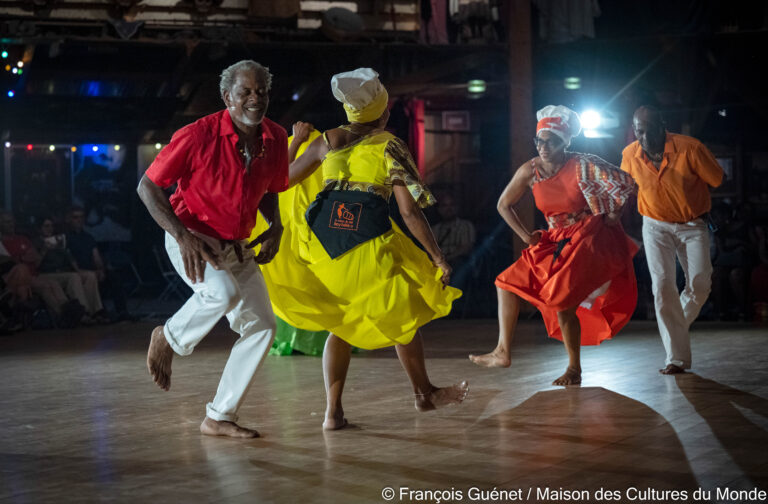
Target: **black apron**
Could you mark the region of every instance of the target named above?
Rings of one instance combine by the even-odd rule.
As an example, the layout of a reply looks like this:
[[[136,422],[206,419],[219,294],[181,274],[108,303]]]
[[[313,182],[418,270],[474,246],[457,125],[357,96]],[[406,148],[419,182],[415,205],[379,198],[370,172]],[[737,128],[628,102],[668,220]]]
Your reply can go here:
[[[310,228],[314,233],[323,247],[333,260],[360,244],[377,237],[391,230],[391,224],[387,202],[381,197],[375,194],[361,191],[338,190],[321,191],[307,209],[305,216]]]

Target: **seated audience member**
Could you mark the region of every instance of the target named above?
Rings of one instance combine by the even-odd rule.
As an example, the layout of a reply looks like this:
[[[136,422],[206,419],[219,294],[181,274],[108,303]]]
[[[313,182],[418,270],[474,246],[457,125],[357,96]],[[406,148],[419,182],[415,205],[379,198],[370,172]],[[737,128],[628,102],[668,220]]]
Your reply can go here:
[[[80,270],[94,273],[105,298],[112,299],[118,320],[134,320],[133,316],[128,313],[126,296],[121,279],[115,272],[108,269],[99,251],[95,238],[84,229],[85,217],[85,212],[82,207],[74,206],[68,212],[66,222],[67,226],[66,239],[66,245],[68,250],[72,255]]]
[[[67,289],[67,293],[71,298],[75,299],[86,308],[85,324],[94,322],[105,323],[110,321],[105,315],[99,291],[97,275],[94,271],[80,269],[77,263],[66,246],[66,236],[62,234],[55,234],[53,218],[45,218],[41,220],[39,234],[36,241],[36,245],[41,256],[40,262],[37,269],[40,274],[53,280]],[[77,282],[70,279],[73,274],[79,276],[82,287],[81,289]]]
[[[745,320],[747,313],[748,278],[753,262],[750,236],[751,218],[749,210],[744,204],[732,207],[723,201],[714,207],[711,214],[718,228],[714,235],[716,249],[712,261],[713,267],[712,284],[712,297],[716,312],[720,320],[736,319]]]
[[[24,267],[16,271],[23,271],[25,267],[31,276],[31,289],[33,293],[39,296],[56,316],[60,327],[75,327],[85,316],[85,308],[75,299],[69,300],[63,289],[73,294],[83,291],[82,282],[78,274],[70,273],[59,282],[45,274],[41,276],[37,270],[41,257],[31,240],[25,236],[16,233],[15,220],[12,214],[2,211],[0,215],[0,237],[7,256],[16,264]]]
[[[16,263],[0,241],[0,334],[5,334],[26,328],[29,324],[29,318],[34,307],[32,296],[32,273],[28,266]]]
[[[764,322],[768,322],[768,225],[763,224],[754,226],[754,234],[756,242],[757,264],[751,271],[749,287],[750,300],[752,304],[754,312],[754,320]]]
[[[460,265],[466,261],[474,246],[475,240],[475,229],[473,224],[468,220],[460,218],[458,212],[458,204],[452,195],[444,194],[437,200],[437,207],[440,220],[432,229],[439,247],[443,252],[447,260],[454,270],[458,271]]]

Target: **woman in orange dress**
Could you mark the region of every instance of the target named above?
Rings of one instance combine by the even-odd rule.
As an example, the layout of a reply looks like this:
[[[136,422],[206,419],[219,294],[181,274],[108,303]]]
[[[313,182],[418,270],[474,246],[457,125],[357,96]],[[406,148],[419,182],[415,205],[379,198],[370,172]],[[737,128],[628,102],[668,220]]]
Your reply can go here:
[[[554,380],[553,385],[575,385],[581,383],[580,345],[598,345],[614,335],[629,321],[638,299],[632,260],[638,248],[624,232],[619,221],[622,207],[635,189],[634,182],[623,172],[596,156],[566,151],[571,139],[581,130],[579,116],[567,107],[550,105],[539,111],[535,143],[539,155],[520,167],[500,197],[497,210],[514,231],[529,245],[519,259],[497,277],[496,282],[499,307],[499,338],[497,346],[490,354],[468,356],[475,364],[488,367],[509,367],[512,341],[518,317],[521,298],[533,304],[542,314],[549,336],[563,341],[569,357],[566,373]],[[512,208],[530,187],[536,204],[547,220],[549,229],[528,231]]]

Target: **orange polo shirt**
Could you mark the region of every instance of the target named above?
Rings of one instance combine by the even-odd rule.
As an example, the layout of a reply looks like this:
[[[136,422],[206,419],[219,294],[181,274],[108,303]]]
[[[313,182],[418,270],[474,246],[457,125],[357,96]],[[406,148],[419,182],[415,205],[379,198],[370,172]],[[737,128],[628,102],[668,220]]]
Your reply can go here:
[[[658,170],[643,151],[638,141],[632,143],[624,149],[620,168],[631,175],[638,185],[638,210],[640,214],[660,221],[681,223],[690,221],[709,211],[711,207],[709,186],[716,187],[722,183],[723,171],[711,152],[697,139],[679,134],[667,133],[662,161]]]

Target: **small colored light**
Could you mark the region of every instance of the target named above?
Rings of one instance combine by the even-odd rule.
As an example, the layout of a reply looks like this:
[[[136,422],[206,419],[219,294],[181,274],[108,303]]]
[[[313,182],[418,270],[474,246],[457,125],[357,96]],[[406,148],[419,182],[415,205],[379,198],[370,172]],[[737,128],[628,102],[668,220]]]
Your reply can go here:
[[[581,84],[580,79],[579,77],[568,77],[564,79],[564,88],[570,90],[576,90],[581,88]]]
[[[98,152],[99,148],[99,147],[95,145],[92,147],[92,151],[94,152]]]
[[[18,61],[17,63],[17,67],[20,68],[22,68],[24,66],[24,62],[22,61]]]
[[[33,145],[31,144],[27,144],[26,148],[28,151],[32,151],[33,149]]]
[[[119,151],[121,148],[121,146],[119,145],[115,145],[114,148],[115,151]]]
[[[486,91],[486,82],[483,80],[476,79],[468,81],[468,91],[471,93],[482,93]]]
[[[4,50],[5,51],[2,51],[1,55],[3,59],[7,58],[8,56],[8,52]]]
[[[5,67],[6,72],[7,71],[11,71],[11,65],[7,64]]]
[[[158,143],[156,143],[155,146],[156,150],[160,150],[162,148],[162,144]]]
[[[12,71],[13,74],[18,74],[19,71],[18,68],[13,68]]]
[[[49,147],[49,151],[53,151],[55,150],[55,146],[54,145],[50,145]]]
[[[10,148],[11,146],[11,142],[7,141],[6,141],[4,145],[5,145],[5,148]]]
[[[15,92],[13,90],[9,90],[7,93],[8,97],[13,98],[15,96]]]
[[[17,73],[19,75],[23,74],[23,70],[19,69]]]
[[[299,93],[293,93],[292,97],[292,101],[298,101],[300,97]]]
[[[70,150],[72,151],[70,152],[74,152],[73,153],[77,151],[77,147],[76,146],[72,146]]]

